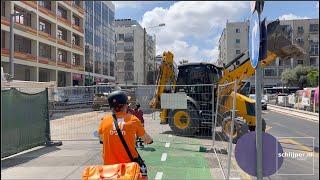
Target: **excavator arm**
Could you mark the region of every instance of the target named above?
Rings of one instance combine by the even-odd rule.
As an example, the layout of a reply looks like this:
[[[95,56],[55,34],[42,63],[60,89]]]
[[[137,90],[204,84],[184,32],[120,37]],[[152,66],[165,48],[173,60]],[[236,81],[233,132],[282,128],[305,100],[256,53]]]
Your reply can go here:
[[[298,57],[302,56],[306,54],[304,50],[298,46],[292,43],[292,41],[289,35],[291,30],[284,28],[280,25],[278,19],[268,24],[267,30],[268,36],[268,44],[267,57],[259,62],[261,67],[265,67],[275,61],[277,57],[284,59],[292,57]],[[230,82],[237,81],[237,89],[241,89],[244,84],[242,81],[247,79],[251,77],[255,74],[255,69],[251,65],[250,59],[248,58],[238,65],[235,65],[235,61],[236,62],[245,55],[249,51],[245,51],[237,57],[224,67],[223,74],[222,78],[219,80],[219,84],[224,84]],[[255,126],[255,100],[249,98],[241,94],[236,93],[236,115],[244,118],[249,126]],[[233,95],[233,87],[230,86],[229,88],[224,88],[220,93],[221,97],[227,97],[222,99],[222,103],[228,108],[225,109],[231,109],[232,103],[231,104],[232,99],[226,95]]]
[[[170,91],[173,86],[171,86],[176,84],[177,74],[177,69],[173,59],[174,56],[173,55],[170,51],[163,53],[162,61],[160,66],[159,73],[156,83],[156,89],[153,97],[149,104],[151,108],[156,109],[156,108],[159,109],[160,107],[160,100],[161,94],[165,92]]]

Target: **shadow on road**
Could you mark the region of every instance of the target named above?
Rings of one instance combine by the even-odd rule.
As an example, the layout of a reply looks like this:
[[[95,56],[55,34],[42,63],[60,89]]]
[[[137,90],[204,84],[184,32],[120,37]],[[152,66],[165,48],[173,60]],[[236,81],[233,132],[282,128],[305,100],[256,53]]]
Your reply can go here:
[[[54,146],[50,146],[52,147],[43,147],[39,149],[29,152],[19,155],[3,160],[1,160],[1,170],[5,170],[5,169],[19,165],[25,163],[41,156],[49,153],[52,152],[60,150],[60,149]]]

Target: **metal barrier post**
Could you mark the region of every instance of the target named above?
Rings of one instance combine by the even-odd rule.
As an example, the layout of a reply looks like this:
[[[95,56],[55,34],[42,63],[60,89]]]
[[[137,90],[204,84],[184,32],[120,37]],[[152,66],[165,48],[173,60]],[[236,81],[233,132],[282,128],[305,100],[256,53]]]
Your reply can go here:
[[[234,84],[235,83],[234,87],[233,104],[232,111],[231,128],[229,141],[228,148],[228,153],[227,168],[228,170],[227,175],[227,179],[231,178],[230,177],[230,169],[231,163],[232,147],[232,140],[233,142],[232,136],[234,128],[235,111],[236,105],[236,98],[237,88],[237,84],[235,80]]]
[[[214,149],[215,143],[215,138],[216,130],[216,126],[218,118],[216,117],[218,117],[219,107],[219,84],[217,87],[217,98],[216,105],[215,114],[215,118],[212,114],[212,121],[213,125],[212,130],[212,137],[213,143],[212,145]],[[214,103],[212,103],[212,110],[214,113]],[[212,94],[213,98],[212,98],[213,100],[211,101],[214,101],[214,91]]]

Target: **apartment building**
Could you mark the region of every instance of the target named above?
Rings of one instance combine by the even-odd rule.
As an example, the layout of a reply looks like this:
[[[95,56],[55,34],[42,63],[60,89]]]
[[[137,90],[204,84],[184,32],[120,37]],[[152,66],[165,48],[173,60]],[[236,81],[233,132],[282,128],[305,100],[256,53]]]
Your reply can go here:
[[[115,82],[115,30],[114,26],[115,8],[114,4],[110,1],[84,1],[85,9],[85,59],[85,84],[90,85],[95,84],[101,82]]]
[[[292,31],[288,35],[292,40],[292,42],[302,47],[307,52],[306,56],[302,57],[292,57],[287,60],[282,59],[278,58],[271,64],[263,69],[264,83],[263,81],[264,87],[282,86],[281,79],[281,74],[284,69],[296,67],[298,65],[302,65],[319,67],[319,19],[298,19],[296,20],[281,20],[280,24],[283,28],[287,28]],[[229,62],[249,47],[248,43],[248,39],[249,21],[243,22],[228,22],[221,35],[219,41],[219,60],[226,64]],[[238,64],[249,56],[245,56],[235,63]],[[248,79],[254,87],[254,77]]]
[[[128,19],[115,19],[116,43],[116,82],[122,84],[146,84],[147,80],[148,72],[153,71],[155,64],[155,54],[156,50],[155,43],[155,37],[147,35],[144,30],[141,26],[136,20]],[[144,48],[146,52],[144,53]],[[146,55],[144,59],[144,54]],[[145,39],[144,35],[146,35]],[[144,38],[146,41],[144,42]]]
[[[10,66],[9,59],[10,14],[15,13],[14,20],[14,56],[13,60],[14,64],[14,78],[18,80],[46,82],[47,81],[57,81],[58,86],[84,85],[84,31],[84,18],[83,1],[1,1],[1,65],[6,73],[9,73]]]

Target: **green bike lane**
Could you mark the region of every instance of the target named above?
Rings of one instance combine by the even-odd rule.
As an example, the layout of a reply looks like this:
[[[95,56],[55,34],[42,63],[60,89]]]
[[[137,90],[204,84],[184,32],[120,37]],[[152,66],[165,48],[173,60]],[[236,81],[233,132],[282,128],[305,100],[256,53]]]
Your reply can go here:
[[[209,161],[205,158],[205,153],[199,152],[200,144],[200,140],[183,137],[174,136],[166,134],[161,134],[154,137],[154,144],[147,146],[142,150],[138,150],[141,155],[145,161],[147,165],[148,169],[148,177],[151,179],[213,179],[211,176]]]

